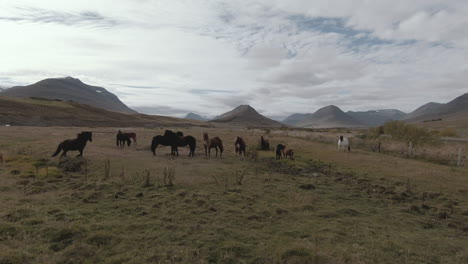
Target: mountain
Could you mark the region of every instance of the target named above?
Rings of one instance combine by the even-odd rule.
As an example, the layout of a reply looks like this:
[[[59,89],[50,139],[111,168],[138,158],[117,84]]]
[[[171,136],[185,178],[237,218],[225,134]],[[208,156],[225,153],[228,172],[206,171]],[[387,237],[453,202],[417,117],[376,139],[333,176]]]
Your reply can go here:
[[[312,116],[312,114],[310,113],[303,114],[299,113],[296,113],[289,116],[281,122],[287,125],[294,126],[298,126],[296,125],[306,120]]]
[[[407,115],[404,119],[411,119],[416,118],[422,116],[437,114],[439,110],[439,109],[443,104],[432,102],[425,104]]]
[[[403,112],[395,109],[385,109],[383,110],[358,111],[355,112],[351,111],[345,112],[347,114],[366,126],[379,126],[389,121],[395,120],[399,120],[403,119],[407,114]]]
[[[62,126],[95,127],[147,127],[152,128],[156,127],[169,126],[199,126],[204,127],[213,126],[206,122],[170,117],[139,114],[129,114],[110,111],[70,101],[63,101],[40,98],[16,98],[0,96],[0,127],[8,124],[16,126]]]
[[[429,120],[446,119],[466,119],[466,115],[468,114],[468,93],[466,93],[445,104],[441,103],[434,103],[432,102],[424,105],[418,108],[406,116],[405,120],[411,122],[416,122]]]
[[[210,119],[201,116],[192,112],[191,112],[187,114],[185,118],[186,119],[196,120],[201,121],[207,121]]]
[[[221,115],[216,117],[215,119],[209,122],[223,123],[227,124],[244,126],[253,127],[279,127],[284,126],[279,122],[275,121],[265,117],[257,112],[255,109],[248,105],[240,105],[234,109]]]
[[[18,86],[10,88],[0,93],[0,95],[19,98],[40,98],[64,100],[68,101],[68,100],[112,111],[126,113],[138,113],[121,102],[117,96],[101,87],[91,86],[86,84],[75,78],[69,77],[64,78],[53,78],[43,80],[31,85],[25,86]]]
[[[334,105],[330,105],[322,108],[318,110],[312,114],[309,113],[305,114],[294,114],[285,119],[284,123],[295,126],[299,127],[316,128],[322,128],[345,127],[355,127],[366,126],[354,118],[350,116]]]

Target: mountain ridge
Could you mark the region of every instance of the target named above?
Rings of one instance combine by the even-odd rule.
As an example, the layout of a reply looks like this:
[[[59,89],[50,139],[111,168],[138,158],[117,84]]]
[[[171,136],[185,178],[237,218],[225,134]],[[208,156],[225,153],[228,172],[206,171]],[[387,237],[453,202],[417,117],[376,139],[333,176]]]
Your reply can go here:
[[[1,92],[0,95],[19,98],[29,98],[34,97],[50,99],[69,100],[107,110],[125,113],[138,113],[126,105],[114,94],[108,91],[104,87],[92,86],[84,83],[80,80],[72,77],[66,77],[64,78],[48,78],[27,86],[18,86],[12,87]]]

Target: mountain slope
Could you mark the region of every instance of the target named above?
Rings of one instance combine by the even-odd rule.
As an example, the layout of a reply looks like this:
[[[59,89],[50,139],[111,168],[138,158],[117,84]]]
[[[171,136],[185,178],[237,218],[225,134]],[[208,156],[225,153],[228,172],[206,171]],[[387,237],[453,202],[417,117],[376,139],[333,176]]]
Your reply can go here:
[[[378,126],[382,125],[387,122],[393,120],[399,120],[403,119],[406,115],[404,112],[394,109],[386,109],[382,110],[359,111],[354,112],[352,111],[345,112],[347,114],[355,119],[361,123],[368,126]]]
[[[185,118],[186,119],[196,120],[201,121],[207,121],[210,119],[201,116],[192,112],[191,112],[187,114]]]
[[[117,96],[101,87],[91,86],[84,83],[77,79],[70,77],[64,78],[53,78],[43,80],[31,85],[25,86],[18,86],[10,88],[0,93],[0,95],[21,98],[26,98],[35,97],[51,99],[68,100],[112,111],[126,113],[138,113],[121,102]]]
[[[241,105],[232,110],[221,115],[216,117],[215,119],[209,122],[223,123],[227,124],[254,127],[281,127],[282,125],[281,123],[267,118],[260,114],[253,108],[248,105]]]
[[[354,127],[365,126],[362,123],[350,116],[334,105],[330,105],[322,108],[318,110],[312,114],[294,114],[283,121],[288,123],[287,124],[293,125],[298,127],[315,128],[321,128],[344,127]]]
[[[468,93],[466,93],[445,104],[437,103],[429,103],[422,106],[413,111],[404,119],[410,122],[414,122],[430,120],[441,119],[466,119],[466,115],[468,114]]]
[[[8,124],[12,125],[31,126],[75,126],[98,127],[148,127],[173,126],[210,126],[209,123],[170,117],[139,114],[128,114],[105,110],[87,105],[74,102],[43,99],[25,99],[0,96],[0,127]]]

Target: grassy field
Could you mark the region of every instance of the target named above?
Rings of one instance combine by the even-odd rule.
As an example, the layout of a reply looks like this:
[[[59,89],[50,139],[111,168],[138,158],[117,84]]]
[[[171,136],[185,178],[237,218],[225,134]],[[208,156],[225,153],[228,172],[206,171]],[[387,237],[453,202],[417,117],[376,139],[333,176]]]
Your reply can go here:
[[[396,263],[468,263],[468,170],[359,150],[351,153],[337,153],[335,144],[326,144],[277,133],[269,134],[270,145],[281,143],[295,149],[297,159],[276,161],[273,151],[254,151],[262,131],[256,130],[208,129],[210,136],[219,136],[224,140],[226,149],[223,158],[205,159],[201,140],[203,128],[177,128],[197,138],[198,147],[195,158],[188,158],[188,149],[182,149],[177,159],[170,158],[168,147],[159,147],[155,158],[148,149],[152,137],[163,133],[164,129],[125,129],[138,133],[138,145],[119,150],[115,145],[115,134],[118,128],[76,128],[0,127],[0,151],[3,155],[3,162],[0,166],[0,263]],[[85,163],[78,172],[64,171],[64,163],[50,156],[62,140],[73,137],[82,130],[93,130],[93,142],[88,143],[84,153]],[[244,137],[248,145],[249,157],[244,159],[235,156],[233,141],[237,135]],[[175,178],[170,187],[171,175]]]

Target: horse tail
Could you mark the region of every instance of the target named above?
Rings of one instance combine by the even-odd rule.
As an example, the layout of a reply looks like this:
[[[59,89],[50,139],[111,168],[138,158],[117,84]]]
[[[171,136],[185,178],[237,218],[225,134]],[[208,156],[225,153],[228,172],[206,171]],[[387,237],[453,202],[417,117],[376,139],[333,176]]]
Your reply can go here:
[[[151,148],[152,153],[153,151],[153,155],[156,155],[156,152],[155,151],[158,144],[156,137],[154,137],[152,141]]]
[[[63,147],[63,143],[60,143],[58,146],[56,152],[51,156],[54,157],[56,156],[62,151]]]
[[[222,141],[220,139],[219,144],[219,148],[221,152],[222,153],[224,149]]]

